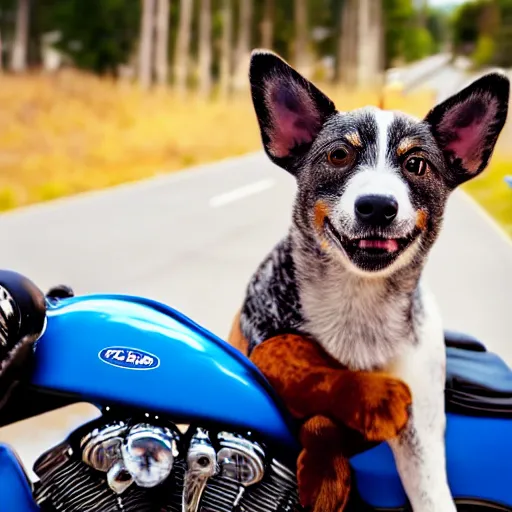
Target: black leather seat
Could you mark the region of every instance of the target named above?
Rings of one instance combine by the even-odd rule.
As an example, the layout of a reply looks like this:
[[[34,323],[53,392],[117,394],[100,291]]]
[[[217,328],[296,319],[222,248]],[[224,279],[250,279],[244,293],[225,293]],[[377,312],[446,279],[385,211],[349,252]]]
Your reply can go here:
[[[445,342],[445,346],[452,348],[457,348],[479,352],[484,352],[487,350],[484,344],[474,337],[462,332],[451,330],[444,330]]]
[[[448,332],[445,333],[447,356],[446,405],[448,411],[472,415],[507,417],[512,417],[512,371],[502,358],[486,349],[484,345],[476,339],[460,333]]]

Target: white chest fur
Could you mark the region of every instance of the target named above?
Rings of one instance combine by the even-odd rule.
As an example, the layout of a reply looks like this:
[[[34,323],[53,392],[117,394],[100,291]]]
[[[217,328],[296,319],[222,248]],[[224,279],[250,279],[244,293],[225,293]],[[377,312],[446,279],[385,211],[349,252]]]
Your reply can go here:
[[[416,309],[413,301],[421,301],[418,293],[405,293],[390,289],[385,279],[373,279],[363,278],[337,268],[324,270],[321,276],[309,277],[301,281],[299,288],[300,297],[306,329],[323,347],[336,360],[352,369],[374,369],[388,366],[403,351],[404,347],[415,343],[414,314]]]

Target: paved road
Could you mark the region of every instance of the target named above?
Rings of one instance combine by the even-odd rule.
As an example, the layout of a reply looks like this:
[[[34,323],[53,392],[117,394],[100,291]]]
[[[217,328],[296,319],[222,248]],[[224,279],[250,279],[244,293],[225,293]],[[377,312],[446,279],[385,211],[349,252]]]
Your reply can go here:
[[[31,277],[44,288],[59,282],[69,283],[80,293],[108,291],[147,295],[175,306],[222,337],[227,333],[231,318],[240,303],[248,277],[261,259],[285,231],[289,221],[294,187],[294,180],[259,153],[253,155],[110,191],[57,202],[0,217],[0,239],[10,240],[2,250],[1,266],[15,268]],[[512,246],[465,195],[457,193],[451,198],[443,234],[429,262],[428,273],[442,307],[447,326],[469,329],[512,358],[512,344],[507,343],[512,283]]]
[[[26,209],[0,216],[0,239],[5,241],[1,252],[0,267],[16,269],[28,275],[44,288],[62,282],[72,285],[78,293],[109,291],[146,295],[165,302],[179,309],[221,336],[227,335],[233,314],[240,304],[246,282],[256,265],[284,233],[289,222],[294,186],[293,178],[274,166],[260,153],[236,159],[137,184]],[[512,280],[512,245],[466,196],[456,192],[450,201],[443,233],[431,257],[427,270],[428,277],[437,295],[447,327],[465,329],[480,337],[512,363],[512,344],[509,340]],[[59,439],[63,432],[80,422],[84,413],[91,414],[91,409],[77,407],[75,416],[48,416],[38,421],[55,430],[33,429],[33,421],[0,430],[0,439],[15,441],[25,462],[30,463],[37,452]],[[443,82],[438,94],[444,95],[449,84]]]
[[[427,82],[437,75],[440,70],[451,69],[450,64],[451,54],[447,53],[434,55],[413,63],[401,68],[392,68],[387,71],[387,79],[388,83],[399,83],[406,90],[413,90],[419,86],[425,86]],[[434,86],[435,88],[439,87],[439,82],[436,82]]]

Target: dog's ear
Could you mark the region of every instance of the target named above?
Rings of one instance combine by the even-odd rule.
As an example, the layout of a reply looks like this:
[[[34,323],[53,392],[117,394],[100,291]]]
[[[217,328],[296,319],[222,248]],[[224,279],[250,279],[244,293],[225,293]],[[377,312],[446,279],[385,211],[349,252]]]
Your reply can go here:
[[[454,187],[476,176],[485,169],[507,117],[510,84],[507,77],[498,73],[490,73],[475,81],[461,91],[432,109],[425,119],[444,154],[448,166],[449,174],[448,178],[450,185]]]
[[[336,112],[333,102],[328,98],[310,82],[303,77],[273,52],[257,50],[252,53],[250,68],[250,78],[252,97],[265,151],[276,164],[293,173],[296,169],[298,163],[320,131],[327,118]]]

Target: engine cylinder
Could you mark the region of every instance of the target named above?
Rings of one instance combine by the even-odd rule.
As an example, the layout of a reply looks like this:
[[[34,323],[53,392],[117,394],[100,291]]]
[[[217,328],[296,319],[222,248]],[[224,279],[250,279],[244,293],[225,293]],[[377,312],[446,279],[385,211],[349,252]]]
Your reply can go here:
[[[224,512],[300,512],[295,472],[266,454],[266,447],[252,439],[251,434],[243,435],[224,431],[217,433],[198,428],[188,438],[188,446],[184,446],[176,426],[163,427],[146,423],[134,424],[128,420],[109,423],[99,427],[96,421],[87,435],[80,434],[81,442],[71,441],[75,436],[44,453],[36,463],[34,470],[40,479],[35,495],[38,504],[45,510],[58,510],[62,512]]]

